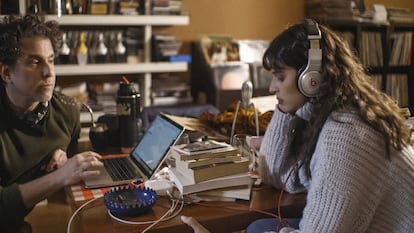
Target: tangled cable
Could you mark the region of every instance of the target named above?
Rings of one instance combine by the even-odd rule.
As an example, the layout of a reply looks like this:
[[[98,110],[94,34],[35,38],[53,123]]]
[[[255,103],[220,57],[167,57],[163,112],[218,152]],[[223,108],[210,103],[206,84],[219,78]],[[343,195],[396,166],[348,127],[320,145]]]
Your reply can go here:
[[[171,202],[170,208],[162,215],[159,219],[151,221],[132,221],[126,220],[112,214],[110,210],[108,210],[108,215],[114,220],[123,223],[133,225],[140,225],[151,224],[142,231],[142,233],[146,232],[152,228],[157,224],[160,222],[169,220],[177,216],[181,211],[183,209],[184,203],[183,197],[181,193],[176,197],[168,191],[166,192]],[[97,198],[95,198],[88,201],[83,204],[77,209],[75,211],[72,215],[68,222],[67,231],[67,233],[71,233],[71,226],[74,219],[79,212],[87,206],[96,200],[103,198],[101,197]]]

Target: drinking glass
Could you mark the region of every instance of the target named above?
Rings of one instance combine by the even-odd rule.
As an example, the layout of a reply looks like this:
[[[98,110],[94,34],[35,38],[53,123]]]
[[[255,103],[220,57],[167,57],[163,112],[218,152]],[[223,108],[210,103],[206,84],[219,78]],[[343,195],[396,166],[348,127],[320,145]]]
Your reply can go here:
[[[251,152],[246,140],[249,135],[245,134],[235,134],[231,139],[231,145],[236,148],[238,149],[239,153],[242,157],[248,158],[250,161],[250,154]]]
[[[249,159],[249,172],[250,176],[254,179],[254,183],[256,184],[256,182],[260,182],[259,175],[259,163],[260,165],[259,153],[258,148],[261,147],[257,145],[258,137],[249,135],[247,134],[235,134],[231,139],[231,145],[234,147],[238,148],[239,152],[241,156],[246,158]]]
[[[178,140],[177,139],[176,145],[187,144],[191,143],[190,142],[190,139],[188,134],[187,133],[183,133]]]
[[[238,149],[240,156],[241,156],[248,159],[249,161],[249,171],[253,170],[252,169],[252,165],[254,164],[254,148],[251,148],[248,143],[248,138],[251,137],[250,135],[246,134],[235,134],[231,139],[231,145],[236,148]]]

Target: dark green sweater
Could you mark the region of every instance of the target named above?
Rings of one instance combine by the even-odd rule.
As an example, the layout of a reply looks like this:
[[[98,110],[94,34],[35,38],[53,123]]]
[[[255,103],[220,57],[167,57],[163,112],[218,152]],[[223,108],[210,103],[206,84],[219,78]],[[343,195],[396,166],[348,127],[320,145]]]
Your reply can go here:
[[[31,210],[25,207],[19,190],[17,184],[28,182],[45,174],[45,172],[39,168],[43,165],[47,165],[53,152],[58,149],[66,151],[69,157],[76,152],[78,136],[80,132],[79,109],[77,105],[69,98],[59,93],[54,93],[52,98],[49,103],[48,110],[44,118],[36,125],[30,124],[16,116],[9,106],[5,92],[1,86],[0,88],[0,180],[0,228],[6,224],[4,223],[18,225],[23,222],[24,218]]]

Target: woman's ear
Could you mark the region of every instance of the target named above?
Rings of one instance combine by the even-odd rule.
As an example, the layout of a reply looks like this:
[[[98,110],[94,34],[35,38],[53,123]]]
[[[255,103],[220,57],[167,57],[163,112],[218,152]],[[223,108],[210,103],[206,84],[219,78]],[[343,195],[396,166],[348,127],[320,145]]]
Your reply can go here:
[[[10,79],[10,73],[8,65],[7,65],[0,63],[0,76],[2,80],[2,81],[7,83]]]

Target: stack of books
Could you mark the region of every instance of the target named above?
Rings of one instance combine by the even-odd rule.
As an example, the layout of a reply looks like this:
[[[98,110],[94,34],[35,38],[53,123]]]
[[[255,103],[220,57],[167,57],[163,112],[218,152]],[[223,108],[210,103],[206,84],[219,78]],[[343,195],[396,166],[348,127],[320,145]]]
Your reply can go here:
[[[191,87],[184,81],[180,79],[180,77],[173,76],[169,74],[162,74],[153,79],[151,94],[152,105],[157,106],[167,106],[180,105],[191,104],[193,101],[191,94]]]
[[[151,13],[154,15],[179,15],[183,12],[182,0],[152,0],[151,3]]]
[[[169,174],[171,180],[175,183],[177,187],[184,195],[194,193],[198,193],[203,191],[227,188],[227,190],[232,187],[238,190],[245,190],[249,193],[249,189],[252,181],[249,175],[249,159],[240,156],[237,149],[226,143],[212,140],[195,142],[185,145],[178,145],[172,146],[170,152],[175,161],[175,167],[170,169]]]
[[[170,61],[170,57],[177,56],[181,47],[182,43],[182,42],[177,40],[175,36],[171,35],[163,34],[153,34],[151,40],[151,53],[152,53],[151,57],[153,62],[166,61]]]
[[[407,8],[393,8],[387,7],[387,12],[389,21],[396,23],[414,23],[414,12]]]

